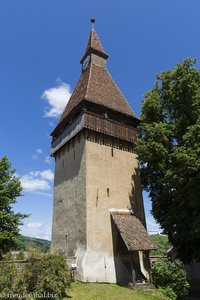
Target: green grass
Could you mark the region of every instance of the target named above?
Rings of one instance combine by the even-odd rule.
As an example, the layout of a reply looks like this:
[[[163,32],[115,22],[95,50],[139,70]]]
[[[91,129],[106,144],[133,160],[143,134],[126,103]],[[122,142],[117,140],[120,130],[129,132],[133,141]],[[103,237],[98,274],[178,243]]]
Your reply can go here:
[[[88,283],[84,283],[76,282],[71,284],[73,285],[72,286],[70,290],[70,299],[75,300],[166,300],[170,299],[162,295],[159,291],[155,290],[144,291],[142,290],[132,290],[127,287],[124,287],[114,284]]]

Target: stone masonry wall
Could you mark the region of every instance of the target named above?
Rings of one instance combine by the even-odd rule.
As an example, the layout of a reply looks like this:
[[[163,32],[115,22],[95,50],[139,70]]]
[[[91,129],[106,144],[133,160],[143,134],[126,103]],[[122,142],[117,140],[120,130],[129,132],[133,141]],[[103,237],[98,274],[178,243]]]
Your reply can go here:
[[[79,136],[72,140],[67,144],[58,152],[56,153],[55,162],[54,196],[53,220],[52,237],[52,251],[58,251],[64,252],[69,256],[75,255],[76,249],[81,247],[84,248],[86,244],[86,165],[85,142],[84,136],[81,133]]]

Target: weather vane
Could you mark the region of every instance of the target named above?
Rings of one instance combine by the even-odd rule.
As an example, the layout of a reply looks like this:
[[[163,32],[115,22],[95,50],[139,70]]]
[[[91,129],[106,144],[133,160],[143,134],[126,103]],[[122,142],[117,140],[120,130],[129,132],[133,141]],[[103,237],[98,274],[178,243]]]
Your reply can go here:
[[[91,21],[92,25],[92,30],[94,30],[94,28],[95,18],[93,16],[90,21]]]

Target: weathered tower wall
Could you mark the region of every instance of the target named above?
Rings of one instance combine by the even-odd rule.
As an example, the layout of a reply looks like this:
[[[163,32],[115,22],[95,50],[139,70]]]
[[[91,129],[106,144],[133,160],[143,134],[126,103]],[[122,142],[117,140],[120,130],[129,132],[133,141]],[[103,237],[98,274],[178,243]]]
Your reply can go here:
[[[52,251],[60,251],[65,253],[69,257],[75,256],[78,265],[79,279],[92,282],[116,282],[116,257],[114,260],[113,232],[110,213],[111,209],[133,209],[140,219],[145,225],[145,220],[138,165],[135,153],[124,149],[120,147],[119,140],[117,146],[111,137],[107,137],[107,142],[110,141],[110,145],[104,143],[100,136],[95,141],[85,137],[84,132],[80,133],[57,152],[55,158],[54,208],[52,238]],[[125,280],[130,276],[125,266],[119,260],[118,269]]]
[[[75,250],[81,247],[85,248],[86,244],[86,160],[85,141],[84,136],[81,134],[69,142],[58,151],[55,156],[55,168],[54,191],[53,225],[52,232],[52,251],[59,251],[64,252],[71,256],[75,255]]]
[[[143,224],[145,221],[144,212],[140,181],[138,177],[138,165],[135,153],[119,149],[114,147],[91,141],[86,141],[86,185],[87,243],[87,252],[85,253],[82,265],[83,271],[83,280],[87,281],[110,282],[116,282],[115,265],[113,249],[113,237],[110,211],[112,208],[117,209],[129,209],[135,207],[138,209],[138,215],[142,218]],[[128,271],[122,263],[120,267],[123,275],[124,279],[129,276]]]

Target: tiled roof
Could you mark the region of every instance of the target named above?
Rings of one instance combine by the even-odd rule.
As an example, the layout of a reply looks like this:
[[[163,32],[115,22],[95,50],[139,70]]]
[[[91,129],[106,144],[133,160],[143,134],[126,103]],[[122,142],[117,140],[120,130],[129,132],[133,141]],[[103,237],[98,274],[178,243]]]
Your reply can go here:
[[[60,119],[59,123],[68,116],[71,111],[84,99],[90,102],[98,104],[118,112],[124,113],[124,114],[135,117],[135,115],[132,109],[127,101],[113,80],[106,68],[101,67],[91,63],[89,67],[82,73],[80,78],[62,115]]]
[[[87,45],[86,50],[84,55],[85,57],[85,54],[90,50],[88,49],[92,49],[102,53],[107,56],[108,56],[105,52],[102,46],[98,36],[95,30],[93,29],[90,33],[89,39]]]
[[[153,243],[150,238],[145,228],[141,222],[136,216],[129,212],[119,211],[112,211],[111,214],[114,222],[119,232],[127,247],[129,251],[141,251],[157,249],[157,248]]]

